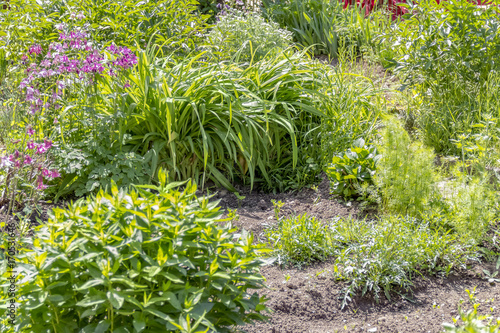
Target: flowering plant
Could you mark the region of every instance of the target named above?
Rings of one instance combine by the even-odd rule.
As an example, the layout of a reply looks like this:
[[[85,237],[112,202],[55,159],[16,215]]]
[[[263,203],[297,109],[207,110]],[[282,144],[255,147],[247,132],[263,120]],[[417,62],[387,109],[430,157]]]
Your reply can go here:
[[[39,140],[35,140],[35,132],[33,128],[29,127],[24,136],[23,140],[14,142],[14,146],[20,144],[21,150],[16,149],[12,154],[5,154],[0,157],[0,169],[4,171],[0,176],[0,183],[4,184],[0,199],[0,204],[5,205],[8,203],[7,215],[25,205],[31,206],[36,204],[42,193],[47,187],[46,182],[60,177],[59,171],[51,167],[50,159],[48,157],[49,151],[53,146],[53,142],[47,139]]]

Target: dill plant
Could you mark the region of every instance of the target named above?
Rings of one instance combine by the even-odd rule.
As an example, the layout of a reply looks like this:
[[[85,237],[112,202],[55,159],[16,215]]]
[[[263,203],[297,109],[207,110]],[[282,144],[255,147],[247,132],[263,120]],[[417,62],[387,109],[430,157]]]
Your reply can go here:
[[[378,163],[378,168],[374,178],[375,184],[379,187],[382,197],[382,205],[384,210],[390,213],[414,216],[427,209],[429,204],[439,198],[439,194],[435,186],[438,176],[433,164],[435,156],[432,150],[417,142],[412,143],[409,136],[397,120],[390,118],[384,122],[385,126],[381,133],[382,138],[379,149],[382,156]]]

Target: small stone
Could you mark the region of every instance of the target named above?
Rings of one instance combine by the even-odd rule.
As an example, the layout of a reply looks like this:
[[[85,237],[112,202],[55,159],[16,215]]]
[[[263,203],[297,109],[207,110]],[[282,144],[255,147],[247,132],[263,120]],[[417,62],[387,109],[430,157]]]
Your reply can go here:
[[[375,327],[368,329],[367,332],[377,332],[377,328]]]

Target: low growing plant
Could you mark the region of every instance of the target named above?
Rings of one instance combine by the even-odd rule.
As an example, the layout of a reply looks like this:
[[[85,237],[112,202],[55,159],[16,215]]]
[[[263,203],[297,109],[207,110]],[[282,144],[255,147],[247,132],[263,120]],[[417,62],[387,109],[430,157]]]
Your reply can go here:
[[[470,332],[479,333],[498,333],[500,330],[500,318],[495,319],[490,315],[481,315],[477,312],[480,305],[475,296],[475,287],[473,291],[465,290],[468,294],[470,302],[473,308],[467,311],[464,311],[462,306],[465,301],[461,300],[458,306],[458,311],[459,315],[452,319],[454,324],[444,323],[444,332],[455,333],[466,333]],[[458,323],[460,319],[463,323]]]
[[[355,232],[346,233],[346,230],[352,230],[352,226],[341,220],[332,225],[334,235],[338,235],[334,241],[345,244],[336,259],[334,266],[334,277],[346,281],[347,285],[343,292],[342,308],[346,305],[358,291],[363,295],[371,293],[378,302],[381,292],[390,300],[391,291],[400,288],[407,290],[411,288],[413,277],[425,273],[442,273],[447,275],[453,267],[463,266],[467,260],[474,257],[474,249],[467,245],[462,244],[457,236],[443,229],[431,227],[430,221],[422,221],[409,217],[387,216],[371,223],[357,220],[356,224],[367,224],[363,229],[357,228]]]
[[[253,236],[247,233],[235,234],[236,228],[222,222],[217,202],[209,202],[209,198],[196,198],[196,185],[187,183],[184,191],[175,190],[179,183],[168,183],[164,172],[159,173],[159,186],[137,186],[137,190],[120,191],[114,184],[108,193],[101,191],[96,195],[71,204],[65,209],[54,209],[48,222],[38,228],[30,250],[20,252],[18,256],[19,264],[22,268],[17,278],[18,320],[14,326],[2,326],[2,332],[35,331],[71,332],[78,330],[85,332],[193,332],[206,331],[229,332],[231,327],[265,319],[265,300],[254,291],[263,287],[264,277],[257,272],[264,263],[259,257],[265,250],[261,245],[253,245]],[[1,285],[6,286],[8,276],[4,272]],[[0,314],[5,318],[5,307]]]
[[[317,260],[321,261],[333,254],[333,249],[331,236],[326,225],[321,221],[305,213],[301,215],[280,218],[277,225],[269,228],[263,231],[269,245],[274,249],[273,255],[276,256],[279,264],[284,265],[294,264],[300,266],[305,264],[309,264]],[[275,205],[275,215],[279,214],[279,205]]]

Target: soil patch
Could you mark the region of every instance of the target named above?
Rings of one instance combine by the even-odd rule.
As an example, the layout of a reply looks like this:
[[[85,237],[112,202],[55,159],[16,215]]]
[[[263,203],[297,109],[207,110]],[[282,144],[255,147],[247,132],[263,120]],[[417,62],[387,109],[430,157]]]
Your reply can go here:
[[[382,294],[379,303],[369,296],[355,298],[349,306],[341,310],[341,295],[346,283],[334,280],[331,272],[333,260],[299,269],[295,268],[282,269],[277,266],[269,266],[262,269],[262,274],[266,277],[268,289],[259,292],[269,298],[268,307],[273,311],[268,322],[244,327],[240,332],[257,333],[290,333],[379,332],[443,332],[443,322],[453,323],[453,318],[458,315],[457,306],[460,300],[469,298],[465,289],[472,290],[476,287],[476,296],[481,305],[479,309],[480,313],[500,317],[500,312],[497,305],[500,294],[500,285],[486,282],[482,269],[494,270],[493,265],[485,264],[476,266],[468,270],[455,272],[445,278],[436,276],[415,278],[412,292],[393,293],[389,301]],[[266,226],[276,222],[271,200],[281,201],[285,204],[281,209],[281,215],[301,214],[306,212],[325,221],[338,217],[364,218],[366,213],[360,211],[357,203],[347,204],[330,195],[328,181],[326,176],[316,190],[306,189],[296,193],[268,194],[255,192],[246,193],[242,187],[240,193],[246,197],[239,201],[235,195],[224,190],[218,192],[214,198],[219,199],[222,208],[237,209],[237,213],[240,217],[236,223],[238,227],[251,231],[258,237]],[[489,308],[495,306],[491,313]],[[464,308],[469,308],[465,302]]]

